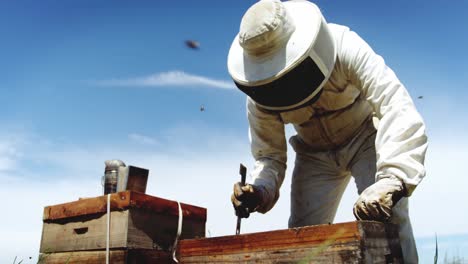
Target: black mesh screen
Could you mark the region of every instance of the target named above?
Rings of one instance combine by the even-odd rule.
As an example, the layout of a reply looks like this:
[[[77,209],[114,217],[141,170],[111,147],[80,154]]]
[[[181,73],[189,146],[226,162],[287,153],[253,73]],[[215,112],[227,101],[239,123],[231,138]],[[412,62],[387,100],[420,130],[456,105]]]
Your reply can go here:
[[[259,104],[269,107],[287,107],[298,103],[302,101],[313,93],[323,81],[325,77],[313,60],[309,57],[308,57],[296,67],[275,81],[265,84],[257,86],[245,86],[236,82],[235,83],[238,88]]]

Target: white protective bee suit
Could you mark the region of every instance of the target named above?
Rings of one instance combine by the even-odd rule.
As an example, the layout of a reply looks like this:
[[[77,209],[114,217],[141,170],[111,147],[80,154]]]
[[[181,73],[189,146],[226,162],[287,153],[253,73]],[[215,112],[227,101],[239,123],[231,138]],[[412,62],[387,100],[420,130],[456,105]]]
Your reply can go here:
[[[424,160],[427,144],[424,123],[406,89],[394,73],[385,63],[382,57],[376,54],[365,41],[347,27],[334,24],[327,24],[335,49],[335,60],[328,77],[321,88],[321,93],[316,101],[290,110],[279,111],[268,109],[250,97],[247,98],[247,112],[250,129],[251,150],[256,162],[252,174],[253,180],[251,184],[265,188],[263,203],[255,210],[264,213],[269,211],[279,198],[279,191],[285,176],[287,155],[286,151],[285,124],[292,124],[298,133],[288,140],[297,154],[292,177],[290,227],[295,227],[333,222],[338,205],[351,176],[354,177],[359,194],[377,181],[386,178],[396,178],[402,182],[406,191],[406,197],[410,195],[425,175]],[[408,198],[404,197],[393,207],[390,221],[399,225],[399,232],[405,263],[418,263],[418,258],[408,211]],[[373,118],[379,121],[373,123]]]

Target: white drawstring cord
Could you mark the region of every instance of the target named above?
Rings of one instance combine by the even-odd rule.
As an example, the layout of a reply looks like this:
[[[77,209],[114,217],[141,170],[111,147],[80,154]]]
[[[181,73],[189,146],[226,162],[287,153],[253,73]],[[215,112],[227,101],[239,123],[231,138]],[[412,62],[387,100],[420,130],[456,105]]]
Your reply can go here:
[[[178,203],[178,211],[179,213],[177,233],[172,249],[172,255],[173,259],[176,263],[180,263],[179,262],[176,257],[176,253],[178,241],[182,231],[183,215],[183,213],[180,202],[176,202]]]
[[[108,194],[107,197],[107,222],[106,239],[106,264],[109,264],[110,250],[109,252],[110,236],[110,198],[111,194]]]

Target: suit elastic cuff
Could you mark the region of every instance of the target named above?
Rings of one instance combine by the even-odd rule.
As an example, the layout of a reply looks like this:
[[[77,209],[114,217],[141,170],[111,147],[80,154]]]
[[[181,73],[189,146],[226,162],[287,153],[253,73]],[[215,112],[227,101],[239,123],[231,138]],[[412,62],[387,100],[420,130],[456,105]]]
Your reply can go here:
[[[390,174],[385,174],[377,176],[377,181],[385,179],[390,180],[401,186],[401,191],[404,197],[408,197],[408,189],[404,181],[400,178],[394,175]]]
[[[264,179],[258,178],[254,181],[253,185],[254,185],[258,188],[261,193],[261,202],[257,209],[255,210],[261,213],[265,213],[269,211],[274,205],[278,199],[279,198],[278,191],[277,191],[275,186],[269,181]]]

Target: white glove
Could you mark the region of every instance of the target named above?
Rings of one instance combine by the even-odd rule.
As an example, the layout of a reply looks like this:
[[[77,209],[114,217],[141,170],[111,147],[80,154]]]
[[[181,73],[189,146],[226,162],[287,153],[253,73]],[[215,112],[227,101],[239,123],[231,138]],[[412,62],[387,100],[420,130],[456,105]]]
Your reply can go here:
[[[406,190],[402,181],[392,175],[391,177],[383,178],[370,186],[363,191],[354,205],[353,213],[358,220],[363,220],[388,221],[392,215],[392,209],[399,200],[406,194]]]

